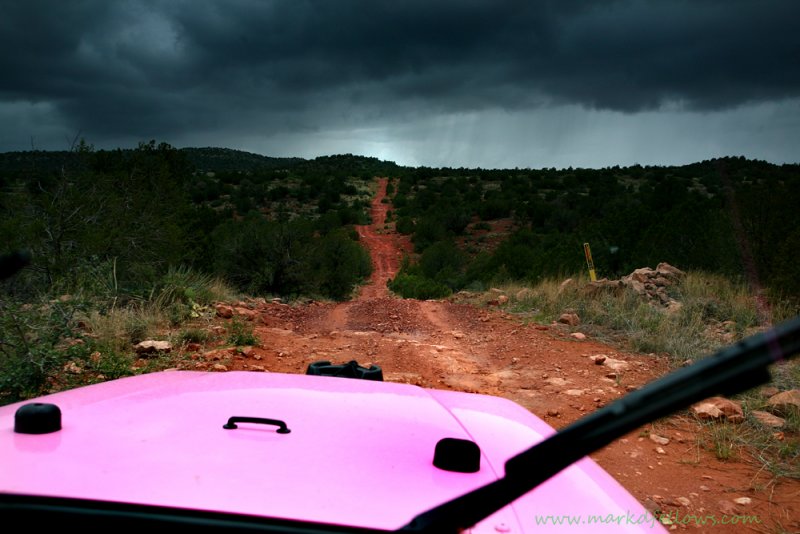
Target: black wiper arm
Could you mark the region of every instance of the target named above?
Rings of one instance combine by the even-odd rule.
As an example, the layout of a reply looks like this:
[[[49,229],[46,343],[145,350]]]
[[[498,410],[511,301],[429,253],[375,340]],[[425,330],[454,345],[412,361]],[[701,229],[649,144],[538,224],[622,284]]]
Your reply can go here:
[[[750,337],[692,365],[669,374],[564,428],[549,438],[508,460],[505,465],[505,477],[416,516],[402,531],[441,533],[456,532],[474,525],[528,492],[566,467],[644,424],[716,394],[731,395],[769,381],[768,365],[800,354],[800,316],[767,331]]]

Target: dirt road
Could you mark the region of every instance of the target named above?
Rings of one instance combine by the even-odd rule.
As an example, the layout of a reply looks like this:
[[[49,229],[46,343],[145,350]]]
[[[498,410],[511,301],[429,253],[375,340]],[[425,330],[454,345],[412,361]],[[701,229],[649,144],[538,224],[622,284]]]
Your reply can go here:
[[[338,304],[315,302],[302,306],[273,303],[245,303],[262,345],[244,354],[199,356],[198,368],[212,369],[215,364],[223,364],[229,369],[303,373],[310,362],[324,359],[340,363],[355,359],[361,364],[380,364],[387,380],[434,388],[441,388],[503,396],[523,405],[557,429],[665,373],[667,368],[664,360],[616,349],[589,339],[576,341],[558,326],[528,323],[497,308],[482,309],[452,301],[420,301],[395,298],[386,290],[386,280],[397,272],[403,251],[411,249],[406,239],[383,228],[388,204],[382,203],[388,181],[382,179],[372,206],[372,225],[357,228],[362,242],[371,250],[375,267],[372,278],[353,301]],[[726,514],[756,516],[761,523],[750,527],[676,525],[675,529],[705,532],[800,532],[800,481],[773,478],[754,461],[721,462],[701,445],[696,421],[679,415],[646,427],[594,454],[593,458],[650,509],[672,514],[722,517]],[[669,439],[668,445],[651,441],[649,433]],[[599,366],[591,358],[603,355],[607,360]],[[748,505],[734,502],[744,496],[752,500]]]

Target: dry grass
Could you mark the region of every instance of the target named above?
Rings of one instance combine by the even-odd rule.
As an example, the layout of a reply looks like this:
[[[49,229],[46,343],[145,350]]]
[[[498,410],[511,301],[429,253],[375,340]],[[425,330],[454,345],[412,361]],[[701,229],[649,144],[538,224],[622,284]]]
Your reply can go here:
[[[562,288],[561,283],[565,278],[546,280],[532,287],[519,284],[507,284],[476,297],[480,304],[497,299],[499,290],[510,298],[506,310],[534,321],[548,323],[557,320],[562,313],[573,312],[579,315],[582,324],[574,328],[601,340],[619,343],[636,352],[665,354],[675,367],[703,357],[769,326],[760,322],[755,296],[745,285],[718,275],[691,272],[678,284],[669,288],[669,295],[681,303],[680,309],[672,312],[650,304],[642,297],[628,290],[590,295],[584,289],[586,281]],[[720,460],[741,461],[756,461],[776,477],[800,478],[800,413],[786,414],[786,427],[779,432],[761,425],[750,413],[766,408],[766,399],[757,388],[735,397],[742,404],[747,419],[743,424],[696,422],[703,427],[698,446],[710,451]],[[800,362],[795,361],[774,367],[772,384],[782,390],[800,387]],[[778,323],[797,315],[798,309],[784,301],[771,304],[769,322]]]

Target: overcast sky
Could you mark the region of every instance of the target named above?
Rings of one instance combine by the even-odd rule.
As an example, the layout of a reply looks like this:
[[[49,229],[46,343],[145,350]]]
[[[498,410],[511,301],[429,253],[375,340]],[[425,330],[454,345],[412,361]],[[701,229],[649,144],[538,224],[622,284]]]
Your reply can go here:
[[[0,0],[0,150],[67,149],[77,134],[99,148],[130,147],[152,138],[179,146],[222,146],[275,156],[314,156],[339,153],[371,155],[409,165],[507,167],[549,167],[687,163],[724,155],[741,155],[779,163],[800,161],[800,0],[640,0],[598,1],[399,0],[79,1]]]

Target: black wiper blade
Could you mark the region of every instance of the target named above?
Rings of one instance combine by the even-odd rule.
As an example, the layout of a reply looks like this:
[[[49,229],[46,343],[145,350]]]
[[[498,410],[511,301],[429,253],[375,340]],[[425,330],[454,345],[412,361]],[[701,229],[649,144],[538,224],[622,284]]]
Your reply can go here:
[[[770,330],[750,337],[692,365],[669,374],[562,429],[549,438],[508,460],[505,465],[505,477],[416,516],[402,531],[437,533],[457,532],[470,527],[522,496],[566,467],[644,424],[714,395],[732,395],[769,381],[770,377],[768,367],[772,364],[797,355],[800,351],[800,316]]]

